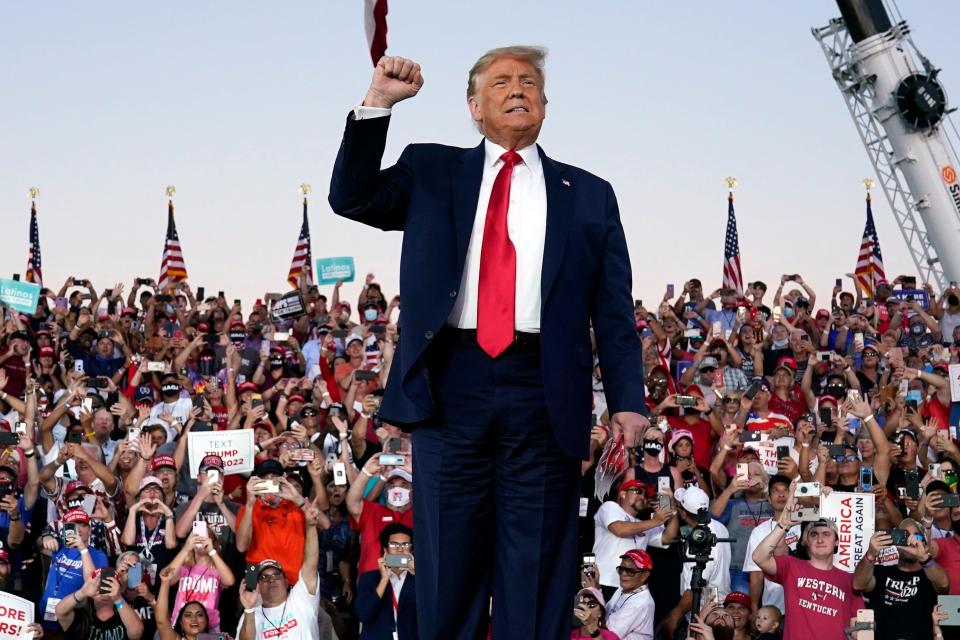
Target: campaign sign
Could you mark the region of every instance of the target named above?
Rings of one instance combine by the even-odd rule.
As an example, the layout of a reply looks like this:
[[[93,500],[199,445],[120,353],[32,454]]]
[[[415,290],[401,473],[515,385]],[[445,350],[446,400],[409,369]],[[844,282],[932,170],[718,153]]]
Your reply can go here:
[[[225,475],[253,472],[254,464],[254,429],[239,429],[230,431],[190,432],[188,436],[188,448],[190,475],[195,478],[198,473],[200,463],[204,456],[211,454],[219,455],[223,459]]]
[[[950,364],[948,376],[949,374],[951,396],[952,402],[960,402],[960,364]]]
[[[870,493],[833,492],[821,498],[820,512],[822,516],[835,522],[839,536],[837,552],[834,556],[834,566],[849,573],[853,573],[857,564],[867,551],[870,539],[874,532],[874,495]]]
[[[778,461],[775,442],[767,439],[766,434],[762,434],[762,440],[758,442],[748,442],[743,445],[746,448],[754,449],[757,453],[761,464],[767,474],[772,475],[778,473]]]
[[[305,305],[302,297],[299,291],[291,291],[276,300],[270,312],[276,320],[282,320],[294,318],[301,316],[305,314]]]
[[[318,285],[335,284],[337,281],[350,282],[354,281],[355,274],[354,257],[331,257],[317,259],[316,264],[317,281]]]
[[[923,311],[929,311],[929,295],[927,291],[914,289],[906,290],[895,290],[888,296],[902,302],[918,301]]]
[[[35,312],[39,301],[41,288],[38,284],[21,281],[17,281],[10,279],[0,279],[0,303],[4,304],[12,309],[26,314],[31,315]]]
[[[0,591],[0,640],[18,640],[27,636],[26,626],[34,622],[34,604],[27,600],[5,592]]]

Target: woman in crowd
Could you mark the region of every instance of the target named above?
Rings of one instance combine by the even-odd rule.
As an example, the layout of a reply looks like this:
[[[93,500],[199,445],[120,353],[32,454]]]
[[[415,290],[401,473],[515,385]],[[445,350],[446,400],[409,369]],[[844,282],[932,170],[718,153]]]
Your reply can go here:
[[[220,540],[205,522],[202,527],[203,534],[197,532],[196,527],[187,539],[180,551],[167,567],[172,574],[179,577],[179,585],[171,619],[176,619],[187,602],[200,602],[209,613],[208,625],[211,632],[220,631],[219,599],[223,590],[232,586],[235,582],[234,574],[220,554]]]
[[[195,600],[187,601],[180,610],[172,625],[169,604],[169,591],[174,581],[175,573],[168,566],[160,574],[161,583],[155,609],[157,628],[159,640],[197,640],[198,635],[209,632],[209,612],[205,607],[203,603]]]

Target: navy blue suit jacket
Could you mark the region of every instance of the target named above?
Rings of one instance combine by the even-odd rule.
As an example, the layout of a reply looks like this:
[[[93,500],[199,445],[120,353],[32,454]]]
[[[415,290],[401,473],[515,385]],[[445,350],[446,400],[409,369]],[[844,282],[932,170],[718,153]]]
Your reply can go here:
[[[425,353],[447,320],[457,296],[478,203],[485,153],[483,143],[471,149],[432,144],[409,144],[393,167],[380,170],[390,116],[356,121],[351,112],[331,178],[329,203],[336,214],[385,230],[404,230],[400,275],[402,305],[400,338],[379,413],[385,421],[404,426],[430,419],[434,411]],[[561,449],[569,456],[585,459],[588,455],[592,404],[592,356],[590,326],[594,328],[609,413],[631,411],[645,414],[641,346],[633,318],[630,262],[615,196],[611,184],[581,169],[551,160],[539,147],[547,194],[547,222],[541,280],[541,355],[546,403],[552,428]]]
[[[388,585],[382,598],[377,596],[376,588],[380,580],[380,570],[373,570],[361,574],[358,579],[356,604],[358,617],[363,626],[360,640],[392,640],[394,624],[392,585]],[[407,574],[398,600],[397,629],[399,640],[416,640],[418,632],[417,627],[415,585],[415,575]]]

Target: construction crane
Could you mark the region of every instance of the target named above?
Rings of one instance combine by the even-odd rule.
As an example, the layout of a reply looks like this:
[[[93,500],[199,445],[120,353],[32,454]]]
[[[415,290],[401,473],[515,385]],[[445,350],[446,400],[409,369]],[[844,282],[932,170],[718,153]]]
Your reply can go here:
[[[813,36],[820,44],[833,76],[848,108],[888,202],[923,281],[931,282],[941,292],[960,277],[960,165],[954,142],[960,140],[947,108],[946,94],[938,79],[939,72],[914,45],[909,28],[894,4],[892,8],[898,22],[893,25],[883,0],[836,0],[842,18],[833,18],[826,26],[812,29]]]

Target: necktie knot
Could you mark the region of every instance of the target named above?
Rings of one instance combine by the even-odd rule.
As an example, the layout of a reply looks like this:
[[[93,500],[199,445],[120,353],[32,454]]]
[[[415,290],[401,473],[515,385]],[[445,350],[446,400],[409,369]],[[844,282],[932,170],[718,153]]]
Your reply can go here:
[[[500,157],[506,165],[511,167],[523,162],[522,158],[515,150],[509,150],[504,153]]]

